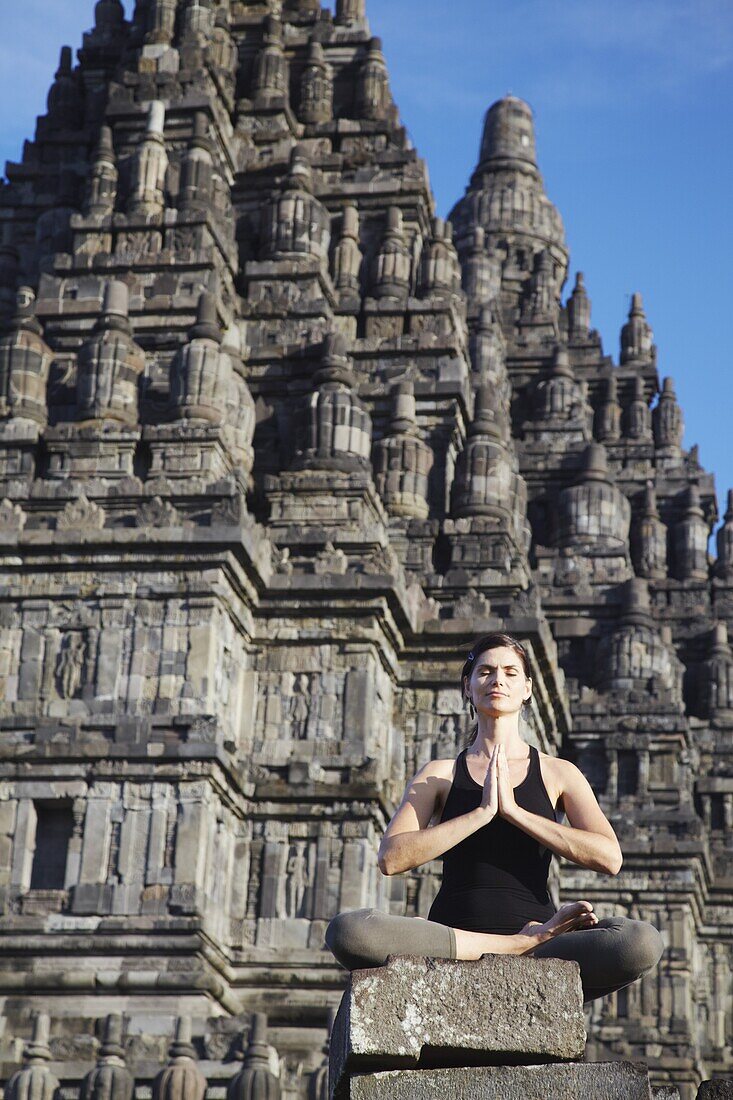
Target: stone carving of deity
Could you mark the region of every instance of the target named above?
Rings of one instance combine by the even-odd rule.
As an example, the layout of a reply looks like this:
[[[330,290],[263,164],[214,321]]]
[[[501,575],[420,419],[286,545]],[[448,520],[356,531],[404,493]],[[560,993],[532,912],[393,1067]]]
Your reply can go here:
[[[56,672],[58,687],[62,698],[71,699],[79,694],[83,680],[86,652],[86,647],[83,635],[77,632],[71,632],[64,637],[57,661]]]

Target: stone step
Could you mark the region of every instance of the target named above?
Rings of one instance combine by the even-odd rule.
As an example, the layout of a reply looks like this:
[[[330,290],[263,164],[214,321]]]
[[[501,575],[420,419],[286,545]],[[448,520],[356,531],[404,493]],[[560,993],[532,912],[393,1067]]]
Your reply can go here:
[[[615,1063],[582,1063],[524,1066],[502,1066],[440,1069],[386,1071],[351,1077],[348,1100],[468,1100],[650,1100],[651,1093],[646,1066],[619,1062]]]

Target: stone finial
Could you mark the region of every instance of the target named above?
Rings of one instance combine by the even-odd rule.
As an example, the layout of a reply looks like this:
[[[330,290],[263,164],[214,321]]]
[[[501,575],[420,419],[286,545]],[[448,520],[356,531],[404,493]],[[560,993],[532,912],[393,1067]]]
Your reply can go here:
[[[617,625],[601,638],[596,657],[597,683],[604,690],[648,690],[669,692],[677,706],[682,702],[682,666],[675,653],[671,637],[665,637],[655,628],[648,582],[638,576],[620,586],[620,613]]]
[[[231,31],[229,13],[226,6],[220,5],[216,10],[213,28],[208,53],[211,63],[217,71],[219,78],[230,94],[234,94],[236,82],[236,74],[238,66],[238,50]]]
[[[35,315],[35,295],[30,287],[22,287],[17,291],[15,315],[10,325],[0,337],[0,418],[17,418],[45,426],[48,416],[46,395],[52,352],[43,338],[43,330]]]
[[[172,412],[177,419],[202,420],[221,425],[226,418],[231,389],[232,373],[231,357],[222,350],[223,336],[219,322],[216,300],[211,293],[204,291],[199,298],[195,323],[189,331],[189,340],[176,354],[171,365],[170,378],[170,400]]]
[[[341,332],[331,331],[325,336],[321,346],[321,364],[314,376],[315,382],[341,381],[345,384],[352,385],[354,381],[346,340]]]
[[[552,426],[561,426],[570,421],[582,421],[585,428],[590,423],[591,411],[588,405],[582,388],[575,377],[566,346],[558,345],[547,373],[537,384],[534,395],[534,420]]]
[[[313,377],[314,391],[301,414],[295,458],[295,468],[341,469],[346,472],[368,468],[371,449],[372,425],[368,411],[356,393],[356,381],[346,349],[344,338],[339,333],[329,333],[322,346],[321,362]]]
[[[684,424],[681,409],[677,401],[673,380],[668,377],[663,380],[663,386],[658,403],[653,413],[653,424],[655,444],[658,448],[676,452],[680,450],[684,433]]]
[[[631,511],[629,502],[625,495],[612,481],[609,474],[607,452],[601,443],[593,443],[587,447],[582,457],[581,465],[576,483],[562,490],[559,494],[557,512],[558,535],[560,545],[606,548],[614,548],[621,552],[625,552],[629,534]]]
[[[601,443],[592,443],[586,449],[583,456],[579,478],[580,482],[597,481],[608,481],[609,477],[608,457],[606,449]]]
[[[253,78],[253,97],[256,104],[265,105],[280,101],[287,101],[289,88],[289,65],[283,49],[282,34],[282,24],[276,16],[268,16],[265,21],[262,47],[255,62]]]
[[[482,165],[489,161],[516,161],[525,162],[536,167],[536,150],[533,113],[528,104],[515,96],[508,95],[491,105],[486,115],[481,146],[480,161]]]
[[[208,117],[205,111],[197,111],[194,116],[193,134],[187,150],[182,159],[178,206],[181,211],[204,210],[210,208],[212,196],[214,163],[210,143],[208,139]]]
[[[128,319],[129,293],[127,285],[119,280],[111,280],[105,285],[101,314],[89,337],[79,350],[77,380],[77,419],[84,421],[115,420],[133,426],[138,423],[138,379],[144,370],[145,358],[143,351],[133,340],[132,329]]]
[[[709,572],[708,543],[710,531],[701,506],[699,488],[693,483],[685,493],[682,518],[673,526],[673,542],[675,574],[681,580],[706,580]]]
[[[469,344],[473,374],[479,384],[489,382],[495,387],[497,395],[497,403],[506,409],[511,399],[511,387],[505,362],[506,342],[501,325],[498,303],[494,302],[482,306],[470,333]]]
[[[646,319],[640,293],[633,293],[628,318],[621,331],[621,347],[620,360],[621,364],[654,362],[656,351],[653,342],[653,333]]]
[[[409,382],[402,382],[394,386],[392,392],[392,409],[389,427],[391,431],[413,434],[417,433],[416,418],[416,404],[413,384]]]
[[[532,273],[528,281],[521,312],[522,321],[554,321],[557,315],[559,306],[558,291],[554,271],[554,263],[549,249],[542,249],[535,257]]]
[[[222,352],[228,356],[231,364],[231,375],[233,384],[231,404],[228,413],[228,419],[237,450],[239,466],[247,477],[251,471],[254,461],[254,452],[252,444],[256,422],[256,412],[255,403],[246,380],[244,363],[248,355],[248,348],[244,347],[240,325],[233,321],[225,332],[222,344]]]
[[[205,46],[208,42],[214,27],[215,16],[213,0],[187,0],[183,9],[180,36],[180,44],[188,46]]]
[[[604,396],[596,411],[594,427],[594,434],[598,440],[605,443],[618,441],[621,434],[621,407],[618,400],[618,384],[616,376],[612,374],[606,379]]]
[[[723,523],[716,534],[717,554],[714,570],[716,576],[726,579],[733,577],[733,489],[729,489],[727,495],[727,504]]]
[[[733,653],[729,644],[727,626],[725,622],[716,622],[710,636],[708,647],[708,654],[704,670],[705,674],[700,684],[700,699],[702,715],[713,719],[720,718],[725,714],[728,718],[733,710]]]
[[[425,519],[428,514],[428,481],[434,458],[431,448],[420,437],[416,416],[416,405],[413,385],[409,382],[402,382],[393,387],[390,420],[385,434],[374,446],[374,471],[377,488],[389,514]]]
[[[122,280],[112,279],[107,282],[104,290],[102,310],[103,315],[107,317],[116,317],[127,318],[129,310],[129,288]]]
[[[161,101],[151,101],[148,108],[146,124],[146,134],[162,136],[164,132],[165,116],[165,104]]]
[[[621,599],[621,616],[624,623],[651,623],[652,617],[651,597],[647,581],[643,578],[632,578],[622,586]]]
[[[433,218],[432,233],[430,238],[423,248],[420,265],[420,289],[424,296],[449,299],[459,293],[461,288],[461,272],[457,254],[452,239],[452,226],[439,218]]]
[[[336,1015],[335,1009],[329,1009],[326,1038],[322,1050],[324,1059],[322,1063],[311,1076],[308,1089],[308,1100],[330,1100],[329,1085],[329,1064],[330,1042]]]
[[[118,1014],[110,1014],[105,1019],[103,1037],[96,1066],[83,1079],[80,1092],[80,1100],[132,1100],[134,1089],[134,1078],[125,1065],[124,1050],[122,1044],[122,1017]]]
[[[312,39],[309,45],[307,61],[300,81],[300,99],[297,116],[306,124],[316,124],[329,121],[333,115],[333,80],[331,68],[326,62],[323,47],[319,41]]]
[[[652,441],[652,416],[645,393],[644,378],[638,374],[634,379],[634,394],[631,402],[626,410],[624,420],[624,434],[629,439],[644,442]]]
[[[301,145],[295,145],[291,151],[288,171],[285,181],[285,188],[289,191],[304,191],[310,194],[313,192],[313,174],[311,164],[305,147]]]
[[[78,82],[73,70],[72,51],[70,46],[62,46],[60,54],[59,65],[47,98],[47,115],[48,125],[58,129],[74,129],[80,124],[81,96]]]
[[[590,331],[591,305],[585,286],[584,276],[582,272],[577,272],[574,288],[567,302],[568,326],[570,339],[586,339]]]
[[[20,255],[15,240],[15,231],[11,222],[4,222],[0,227],[0,332],[4,328],[4,324],[15,311],[16,305],[16,292],[20,263]]]
[[[281,1088],[279,1078],[272,1072],[270,1054],[271,1048],[267,1041],[267,1016],[263,1013],[255,1013],[242,1069],[230,1080],[227,1090],[227,1100],[280,1100]]]
[[[496,402],[496,395],[492,386],[483,383],[477,391],[472,422],[469,428],[466,444],[457,461],[454,481],[451,491],[451,511],[454,516],[495,516],[507,526],[523,507],[526,497],[526,487],[518,471],[516,460],[504,441],[505,432],[501,423],[503,414]]]
[[[215,295],[207,291],[203,291],[199,297],[195,322],[190,331],[190,338],[210,340],[218,344],[222,344],[222,333],[219,321]]]
[[[451,216],[461,257],[465,263],[466,245],[477,226],[484,230],[489,250],[498,253],[501,265],[501,291],[502,307],[507,319],[518,307],[522,324],[559,330],[560,291],[567,271],[568,255],[562,218],[547,196],[535,162],[534,133],[531,109],[519,99],[509,96],[490,107],[486,117],[479,161],[465,194],[452,210]],[[546,250],[552,269],[542,273],[533,269],[536,256]]]
[[[501,289],[501,261],[498,255],[487,248],[485,232],[479,225],[471,232],[468,245],[462,249],[461,262],[462,284],[468,300],[474,305],[480,306],[495,299]]]
[[[114,211],[117,193],[118,173],[113,143],[112,129],[104,124],[100,130],[99,136],[88,178],[84,206],[85,213],[95,216],[110,216]]]
[[[330,238],[330,216],[318,199],[313,194],[314,186],[311,166],[304,146],[295,146],[291,152],[288,171],[279,193],[275,194],[263,212],[262,231],[263,259],[293,259],[297,257],[316,259],[325,268],[328,261]]]
[[[58,1080],[52,1074],[47,1063],[51,1060],[51,1052],[48,1044],[50,1028],[49,1016],[44,1013],[38,1013],[34,1016],[32,1037],[25,1047],[23,1053],[23,1066],[10,1077],[5,1090],[5,1100],[57,1100],[60,1088]]]
[[[374,262],[372,292],[375,298],[393,298],[399,300],[406,298],[410,289],[412,266],[411,252],[406,242],[403,224],[402,212],[398,206],[391,206],[388,211],[384,236]]]
[[[191,1041],[191,1018],[186,1016],[182,1016],[177,1019],[175,1038],[169,1050],[169,1063],[156,1078],[153,1084],[153,1092],[154,1100],[204,1100],[206,1089],[206,1080],[196,1062],[196,1053]]]
[[[360,292],[360,276],[363,259],[359,238],[360,227],[358,209],[353,205],[347,205],[344,209],[339,240],[334,251],[332,270],[333,284],[342,297],[358,299]]]
[[[145,39],[146,45],[162,45],[169,46],[173,39],[177,8],[177,0],[151,0],[147,15],[147,25]]]
[[[667,575],[667,530],[659,515],[655,490],[652,482],[648,482],[645,491],[642,509],[634,521],[631,534],[631,553],[636,573],[641,577],[651,579],[661,579]]]
[[[368,44],[366,54],[358,72],[356,88],[356,117],[370,120],[379,120],[386,116],[391,100],[387,68],[382,51],[382,43],[380,38],[372,38]]]
[[[366,19],[366,0],[336,0],[336,11],[335,15],[337,24],[342,24],[363,23]]]
[[[95,13],[94,34],[103,38],[110,39],[118,37],[124,29],[125,17],[124,7],[121,0],[97,0],[95,7]]]
[[[160,100],[149,103],[145,132],[133,155],[130,176],[130,187],[127,208],[129,213],[134,216],[151,217],[159,218],[162,214],[165,206],[165,183],[168,161],[164,138],[165,106]]]

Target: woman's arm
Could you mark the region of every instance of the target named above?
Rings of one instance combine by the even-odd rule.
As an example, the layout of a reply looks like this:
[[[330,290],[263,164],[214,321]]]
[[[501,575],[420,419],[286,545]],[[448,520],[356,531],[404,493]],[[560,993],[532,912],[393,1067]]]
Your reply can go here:
[[[487,774],[481,805],[470,812],[445,822],[429,826],[437,807],[439,794],[450,787],[451,777],[444,762],[431,761],[416,774],[407,787],[400,806],[391,820],[379,847],[378,864],[382,874],[392,875],[411,870],[440,856],[493,819],[498,808],[497,773],[493,756]]]
[[[560,783],[560,793],[569,825],[564,825],[527,811],[515,803],[505,752],[501,748],[498,758],[499,811],[502,816],[557,854],[581,866],[614,876],[620,871],[623,859],[620,847],[613,829],[602,811],[588,782],[576,766],[568,761],[559,760],[553,761]]]

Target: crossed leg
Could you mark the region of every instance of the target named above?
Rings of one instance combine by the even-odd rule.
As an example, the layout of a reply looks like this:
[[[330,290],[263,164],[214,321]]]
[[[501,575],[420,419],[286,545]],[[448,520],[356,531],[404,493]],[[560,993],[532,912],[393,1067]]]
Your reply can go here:
[[[349,970],[382,966],[389,955],[405,954],[466,960],[479,958],[484,954],[532,955],[541,958],[565,958],[579,962],[585,1001],[605,995],[638,979],[658,962],[663,948],[660,933],[649,924],[624,918],[608,918],[598,922],[589,902],[575,902],[564,906],[544,924],[530,924],[514,935],[498,935],[470,932],[415,918],[394,916],[369,908],[340,914],[331,921],[326,932],[326,942],[337,960]]]

